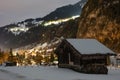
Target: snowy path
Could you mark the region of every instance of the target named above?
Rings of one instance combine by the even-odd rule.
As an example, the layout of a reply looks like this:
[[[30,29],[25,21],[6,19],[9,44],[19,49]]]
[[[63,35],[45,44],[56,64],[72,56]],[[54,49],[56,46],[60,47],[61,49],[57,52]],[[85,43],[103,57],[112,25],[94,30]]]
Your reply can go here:
[[[23,76],[17,74],[4,70],[0,69],[0,80],[29,80],[27,79]]]
[[[73,71],[68,69],[53,67],[47,67],[49,66],[45,67],[41,66],[39,67],[0,67],[0,76],[0,80],[120,80],[120,69],[110,69],[108,75],[103,75],[97,74],[99,75],[93,74],[84,74]],[[4,72],[5,71],[4,70],[9,72],[7,73],[8,72]],[[20,76],[20,75],[24,75],[25,76]],[[3,72],[2,72],[1,70],[3,70]],[[7,78],[4,77],[7,76]]]

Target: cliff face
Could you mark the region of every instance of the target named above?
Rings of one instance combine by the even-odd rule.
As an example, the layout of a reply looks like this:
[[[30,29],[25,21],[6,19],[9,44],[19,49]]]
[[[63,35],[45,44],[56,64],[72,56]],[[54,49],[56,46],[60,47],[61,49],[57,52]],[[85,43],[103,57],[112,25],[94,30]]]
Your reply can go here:
[[[120,52],[120,0],[88,0],[87,4],[84,6],[81,16],[79,23],[79,28],[77,33],[77,37],[80,38],[94,38],[98,40],[114,51],[116,52]]]

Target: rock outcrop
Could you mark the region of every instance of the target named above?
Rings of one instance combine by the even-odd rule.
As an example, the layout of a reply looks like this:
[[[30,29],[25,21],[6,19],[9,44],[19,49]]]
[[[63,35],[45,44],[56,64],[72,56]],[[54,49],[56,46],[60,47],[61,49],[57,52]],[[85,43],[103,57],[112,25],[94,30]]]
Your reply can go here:
[[[77,34],[77,38],[94,38],[98,40],[111,49],[118,53],[119,51],[120,53],[120,0],[88,0],[87,4],[84,7],[82,12],[81,17],[79,21],[79,28]]]

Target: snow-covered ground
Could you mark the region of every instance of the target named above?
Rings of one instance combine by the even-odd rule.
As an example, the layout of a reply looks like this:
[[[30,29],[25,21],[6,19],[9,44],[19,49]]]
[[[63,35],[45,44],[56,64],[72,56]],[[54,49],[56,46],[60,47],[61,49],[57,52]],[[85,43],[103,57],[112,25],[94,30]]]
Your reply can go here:
[[[32,66],[28,66],[26,67],[0,67],[0,80],[120,80],[120,69],[109,68],[109,71],[107,75],[97,74],[87,74],[79,73],[69,69],[60,68],[53,66],[42,66],[36,67],[38,66],[30,67]]]

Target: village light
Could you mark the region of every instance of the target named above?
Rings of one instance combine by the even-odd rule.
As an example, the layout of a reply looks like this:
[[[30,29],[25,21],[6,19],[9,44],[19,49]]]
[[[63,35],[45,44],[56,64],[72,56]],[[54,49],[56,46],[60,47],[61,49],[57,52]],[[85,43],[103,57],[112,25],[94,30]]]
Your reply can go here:
[[[77,15],[75,16],[73,16],[69,18],[61,19],[53,21],[49,21],[44,23],[44,26],[48,26],[53,25],[51,24],[57,25],[61,23],[66,22],[73,19],[73,20],[81,16]]]

